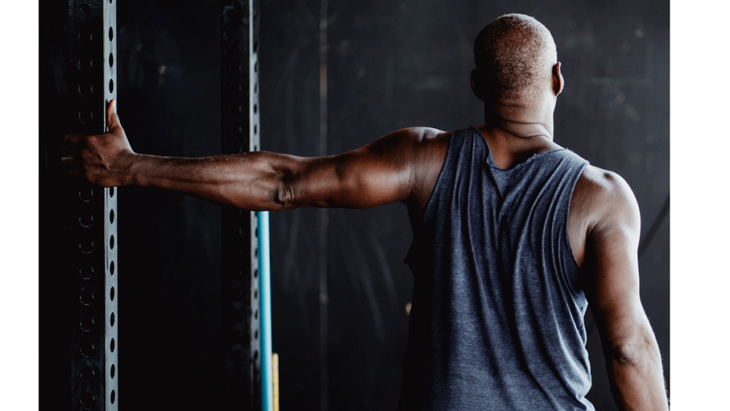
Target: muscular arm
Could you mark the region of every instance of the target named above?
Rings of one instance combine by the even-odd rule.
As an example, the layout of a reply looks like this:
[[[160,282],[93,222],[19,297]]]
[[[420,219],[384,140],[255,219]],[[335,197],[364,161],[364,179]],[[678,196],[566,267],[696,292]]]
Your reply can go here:
[[[587,296],[599,330],[615,401],[621,410],[668,410],[660,354],[656,340],[640,300],[637,250],[640,231],[640,219],[638,205],[628,185],[618,176],[612,173],[602,172],[591,184],[592,198],[598,209],[597,218],[587,234],[586,245],[586,257],[583,268]]]
[[[301,207],[334,207],[365,208],[396,201],[406,201],[411,194],[414,183],[413,167],[422,155],[424,136],[431,132],[426,129],[403,129],[387,135],[361,148],[336,156],[308,158],[265,152],[256,152],[201,158],[181,158],[153,156],[133,153],[114,108],[111,103],[108,112],[109,133],[93,136],[70,134],[65,136],[66,145],[64,162],[72,174],[79,175],[96,184],[104,186],[134,185],[154,187],[184,193],[222,204],[231,205],[250,210],[280,210]]]

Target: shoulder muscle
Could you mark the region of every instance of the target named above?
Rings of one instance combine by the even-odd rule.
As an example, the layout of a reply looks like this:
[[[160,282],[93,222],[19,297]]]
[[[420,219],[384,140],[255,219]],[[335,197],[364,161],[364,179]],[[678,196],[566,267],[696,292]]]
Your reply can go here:
[[[640,215],[638,205],[633,192],[625,180],[615,172],[605,170],[592,166],[587,166],[582,176],[585,199],[585,203],[590,209],[588,233],[593,235],[600,234],[608,235],[613,232],[622,231],[626,235],[638,243],[640,228]]]

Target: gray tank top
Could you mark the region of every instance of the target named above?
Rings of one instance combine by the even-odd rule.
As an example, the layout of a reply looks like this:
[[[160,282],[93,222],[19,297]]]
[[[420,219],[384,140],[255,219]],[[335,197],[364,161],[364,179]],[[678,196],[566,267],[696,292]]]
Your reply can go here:
[[[414,287],[400,406],[400,410],[595,410],[585,396],[591,385],[584,321],[587,301],[579,284],[578,271],[567,236],[567,222],[572,191],[587,162],[567,148],[538,154],[509,170],[497,169],[485,140],[476,129],[471,128],[453,133],[443,167],[426,209],[421,232],[416,235],[406,258],[414,276]]]

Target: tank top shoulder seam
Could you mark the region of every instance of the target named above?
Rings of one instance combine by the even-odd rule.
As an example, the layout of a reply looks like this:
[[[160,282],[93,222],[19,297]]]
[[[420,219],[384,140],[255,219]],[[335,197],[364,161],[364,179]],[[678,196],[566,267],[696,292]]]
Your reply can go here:
[[[444,176],[446,168],[453,155],[453,151],[455,148],[453,144],[454,140],[454,136],[463,130],[457,130],[452,132],[448,139],[447,149],[445,157],[435,184],[427,202],[426,205],[421,223],[421,227],[417,236],[420,236],[432,222],[433,218],[433,211],[435,199],[439,193],[439,189],[443,181],[446,177]]]

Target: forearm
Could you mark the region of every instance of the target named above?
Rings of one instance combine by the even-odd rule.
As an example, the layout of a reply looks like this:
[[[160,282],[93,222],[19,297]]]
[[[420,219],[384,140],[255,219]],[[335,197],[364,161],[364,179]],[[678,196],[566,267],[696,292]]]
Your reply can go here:
[[[279,199],[283,180],[287,174],[291,174],[298,163],[294,157],[280,154],[263,152],[252,152],[233,155],[198,158],[163,157],[146,155],[137,155],[124,180],[125,184],[158,188],[183,193],[224,205],[229,205],[255,211],[284,209],[285,205]]]
[[[650,331],[630,343],[618,344],[606,350],[607,354],[606,359],[614,397],[617,404],[621,410],[668,410],[668,404],[665,389],[660,353],[653,335]]]

